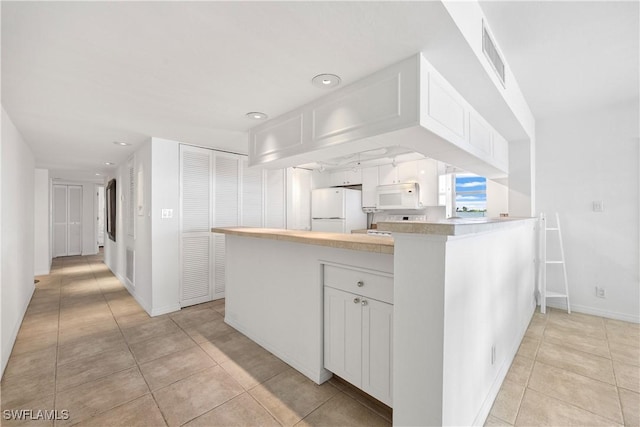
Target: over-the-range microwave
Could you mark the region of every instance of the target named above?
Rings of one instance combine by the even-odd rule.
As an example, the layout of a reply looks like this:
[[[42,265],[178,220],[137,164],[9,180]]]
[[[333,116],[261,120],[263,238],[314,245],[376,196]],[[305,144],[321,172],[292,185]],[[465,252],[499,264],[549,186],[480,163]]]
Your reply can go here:
[[[382,209],[396,210],[403,209],[421,209],[420,198],[419,183],[404,183],[402,184],[383,185],[377,186],[376,193],[376,209]]]

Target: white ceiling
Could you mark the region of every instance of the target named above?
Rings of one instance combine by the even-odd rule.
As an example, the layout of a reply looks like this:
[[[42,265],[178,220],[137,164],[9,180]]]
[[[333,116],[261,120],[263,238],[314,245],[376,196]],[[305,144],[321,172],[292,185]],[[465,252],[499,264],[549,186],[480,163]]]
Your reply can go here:
[[[247,111],[263,111],[274,117],[327,93],[309,84],[314,75],[327,72],[341,75],[344,85],[422,50],[436,66],[454,67],[453,57],[448,65],[448,48],[454,42],[445,28],[446,14],[440,2],[2,2],[2,104],[34,151],[38,167],[51,168],[53,176],[69,179],[95,179],[95,172],[108,173],[105,161],[120,163],[151,135],[238,152],[246,152],[247,130],[256,123],[243,117]],[[638,2],[621,3],[609,1],[601,3],[583,2],[482,2],[499,44],[537,118],[592,105],[607,105],[638,96]],[[126,141],[134,146],[117,148],[111,141]]]

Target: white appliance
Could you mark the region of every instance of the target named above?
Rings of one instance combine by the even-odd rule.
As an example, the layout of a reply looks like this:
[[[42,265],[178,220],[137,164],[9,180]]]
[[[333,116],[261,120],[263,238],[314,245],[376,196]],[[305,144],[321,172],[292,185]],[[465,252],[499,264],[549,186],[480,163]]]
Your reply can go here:
[[[419,198],[420,194],[418,183],[406,183],[402,184],[381,185],[376,188],[376,209],[393,209],[397,210],[402,209],[420,209],[421,207]]]
[[[324,188],[312,190],[312,231],[332,232],[341,233],[349,233],[355,229],[365,229],[367,224],[366,221],[366,214],[362,211],[361,202],[361,191],[357,190],[342,188]]]

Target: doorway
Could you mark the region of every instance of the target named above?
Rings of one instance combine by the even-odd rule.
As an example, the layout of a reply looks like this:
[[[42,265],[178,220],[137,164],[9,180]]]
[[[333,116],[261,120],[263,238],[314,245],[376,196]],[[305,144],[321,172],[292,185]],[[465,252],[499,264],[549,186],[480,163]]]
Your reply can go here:
[[[54,184],[53,189],[53,257],[78,255],[82,255],[82,220],[83,210],[82,201],[83,187],[80,185],[68,185]]]
[[[105,187],[102,185],[98,185],[96,193],[97,197],[97,213],[96,217],[97,223],[96,227],[97,233],[97,253],[100,248],[104,246],[105,230]]]

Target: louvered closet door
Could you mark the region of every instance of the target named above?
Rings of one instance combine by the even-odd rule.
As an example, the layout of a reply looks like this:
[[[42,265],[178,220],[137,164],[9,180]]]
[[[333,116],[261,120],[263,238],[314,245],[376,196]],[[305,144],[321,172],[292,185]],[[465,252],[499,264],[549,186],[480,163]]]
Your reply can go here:
[[[53,257],[66,256],[67,254],[67,186],[63,185],[53,185]]]
[[[186,146],[181,146],[180,153],[181,175],[180,185],[181,193],[181,240],[180,263],[180,302],[183,307],[208,301],[212,299],[212,284],[211,259],[212,255],[211,218],[211,198],[212,154],[210,150]]]
[[[216,227],[231,227],[239,225],[239,161],[237,158],[216,154],[215,159],[215,196],[214,223]],[[224,298],[225,294],[225,235],[215,233],[214,238],[214,299]]]

